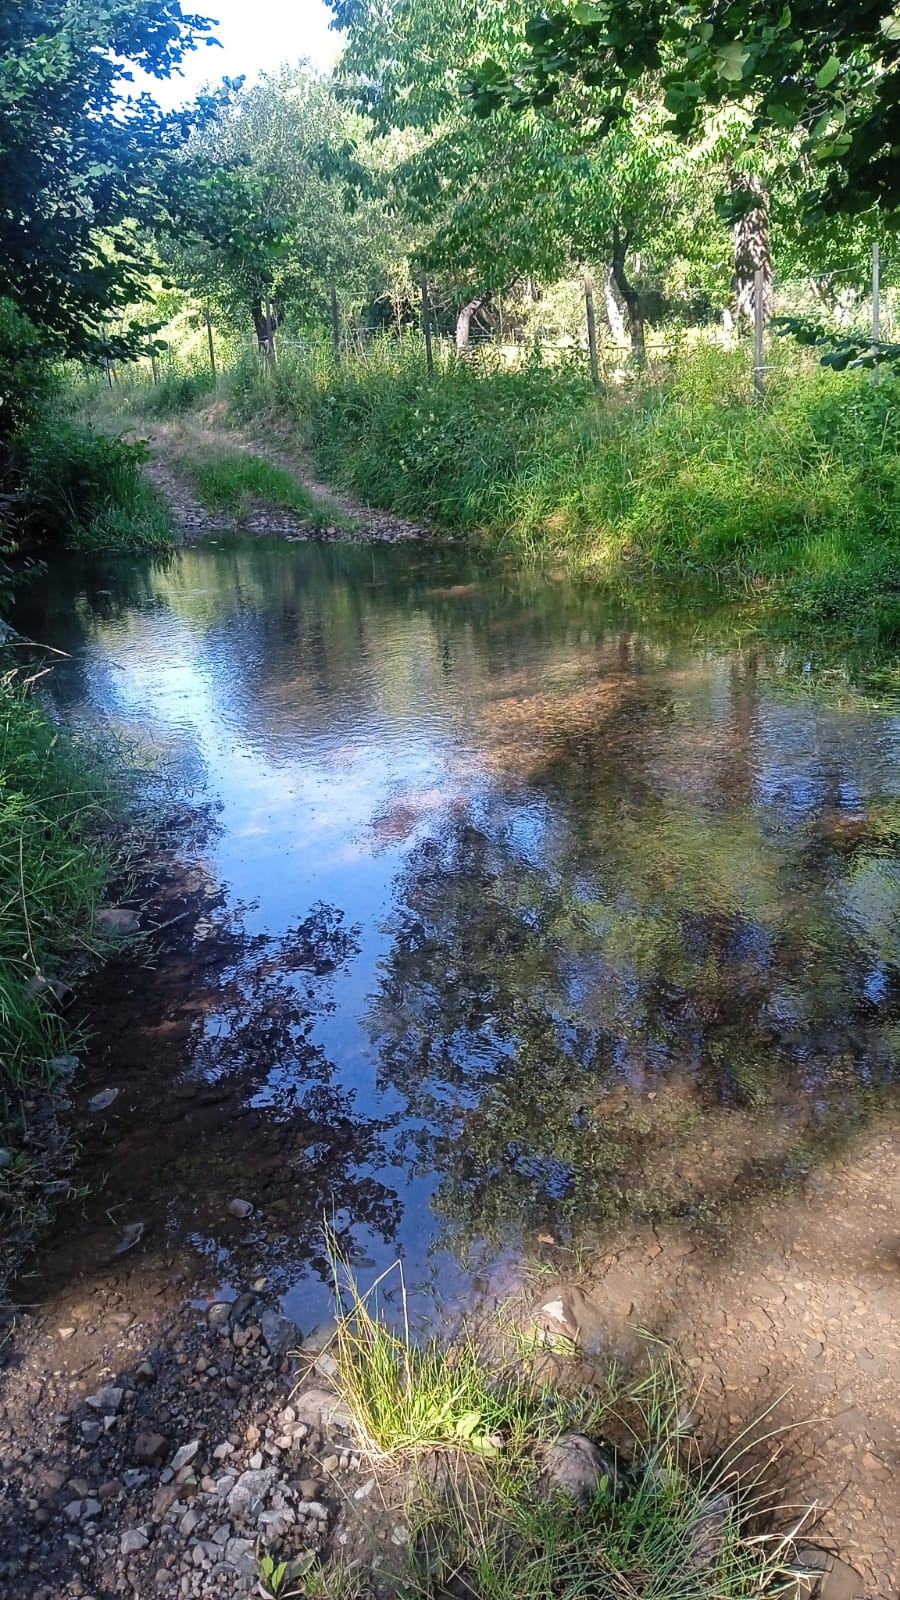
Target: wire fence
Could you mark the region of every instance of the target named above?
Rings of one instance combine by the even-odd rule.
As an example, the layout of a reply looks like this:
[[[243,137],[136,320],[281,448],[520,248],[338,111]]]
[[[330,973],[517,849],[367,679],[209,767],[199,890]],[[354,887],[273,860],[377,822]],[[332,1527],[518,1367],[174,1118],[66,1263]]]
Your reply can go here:
[[[567,326],[542,325],[539,314],[526,321],[508,317],[506,326],[470,325],[461,351],[456,338],[436,326],[427,280],[421,282],[421,316],[418,326],[408,322],[377,328],[342,317],[337,287],[331,291],[331,340],[277,329],[271,319],[268,338],[237,339],[227,330],[216,330],[208,307],[197,327],[187,362],[184,347],[149,357],[133,374],[155,383],[172,370],[206,370],[214,382],[219,368],[250,352],[267,367],[276,366],[281,354],[364,364],[383,358],[386,347],[419,356],[428,374],[470,354],[513,368],[527,361],[547,364],[582,363],[596,386],[633,379],[641,369],[653,372],[704,347],[747,351],[748,392],[763,393],[771,376],[802,372],[821,357],[821,349],[805,347],[794,338],[778,336],[783,324],[795,332],[802,324],[811,340],[816,328],[830,341],[856,341],[863,363],[877,365],[879,356],[900,337],[900,261],[883,260],[876,244],[868,258],[849,266],[846,261],[805,276],[773,277],[757,271],[750,298],[750,317],[739,318],[729,306],[699,317],[682,316],[637,331],[623,315],[612,316],[608,298],[597,317],[591,275],[584,273],[582,316],[570,315]],[[684,289],[685,300],[702,298],[702,287]],[[119,372],[108,362],[107,381],[114,384]]]

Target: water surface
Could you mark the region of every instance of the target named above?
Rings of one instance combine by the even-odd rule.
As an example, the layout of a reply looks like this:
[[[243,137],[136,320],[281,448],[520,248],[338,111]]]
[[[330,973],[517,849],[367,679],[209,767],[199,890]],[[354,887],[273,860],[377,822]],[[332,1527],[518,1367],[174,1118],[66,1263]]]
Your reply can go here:
[[[639,620],[590,590],[424,550],[267,542],[188,548],[161,562],[95,562],[56,574],[22,603],[18,625],[71,654],[54,672],[53,693],[67,718],[124,733],[216,814],[200,863],[216,904],[174,986],[147,970],[144,1037],[114,1041],[97,1069],[126,1072],[131,1048],[160,1124],[114,1134],[129,1162],[155,1151],[138,1199],[159,1240],[187,1249],[204,1279],[237,1281],[251,1257],[265,1266],[302,1324],[328,1303],[320,1220],[329,1214],[365,1281],[402,1253],[412,1279],[452,1292],[546,1237],[568,1245],[609,1240],[624,1221],[680,1217],[693,1226],[738,1230],[748,1197],[805,1184],[884,1103],[896,1078],[900,885],[900,715],[765,649],[703,645],[703,632]],[[105,1195],[91,1238],[129,1215],[133,1196]],[[258,1206],[252,1228],[229,1219],[225,1201],[238,1190]]]

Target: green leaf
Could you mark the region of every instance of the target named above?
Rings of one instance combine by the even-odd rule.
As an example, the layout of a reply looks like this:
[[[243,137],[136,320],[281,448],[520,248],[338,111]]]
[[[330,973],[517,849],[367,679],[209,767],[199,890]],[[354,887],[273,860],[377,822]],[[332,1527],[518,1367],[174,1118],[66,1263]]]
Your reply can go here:
[[[836,55],[832,55],[816,75],[815,84],[820,89],[824,89],[832,83],[839,73],[841,64],[839,59]]]
[[[738,42],[718,46],[715,52],[716,68],[719,76],[729,82],[735,82],[740,81],[744,74],[744,68],[750,57],[750,51]]]

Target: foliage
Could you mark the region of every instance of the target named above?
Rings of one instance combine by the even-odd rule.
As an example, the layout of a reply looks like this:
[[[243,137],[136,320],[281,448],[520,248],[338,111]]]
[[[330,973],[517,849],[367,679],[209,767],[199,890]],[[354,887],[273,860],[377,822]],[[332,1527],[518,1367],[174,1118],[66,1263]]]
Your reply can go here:
[[[210,104],[164,116],[148,94],[129,92],[136,69],[159,79],[168,76],[209,31],[209,20],[185,13],[177,0],[25,0],[2,8],[0,32],[0,290],[41,327],[50,331],[67,351],[94,355],[106,348],[118,353],[134,347],[141,334],[113,331],[108,320],[139,296],[151,259],[141,229],[185,209],[187,170],[175,158],[187,139],[192,120],[208,113]]]
[[[173,370],[166,372],[158,383],[142,391],[140,397],[140,408],[148,417],[165,418],[186,413],[213,393],[215,385],[211,372],[182,372]]]
[[[45,413],[58,391],[59,385],[56,371],[48,357],[47,340],[35,326],[18,311],[10,298],[0,298],[0,443],[8,441],[35,422]]]
[[[171,518],[163,500],[143,478],[142,467],[148,456],[145,443],[99,433],[84,425],[60,419],[44,422],[21,438],[24,461],[23,488],[30,531],[38,541],[73,546],[83,549],[164,547],[171,542]]]
[[[630,89],[649,73],[658,74],[674,131],[687,136],[701,128],[708,109],[730,101],[751,103],[753,134],[766,135],[771,129],[802,130],[801,150],[813,167],[815,190],[807,209],[811,217],[830,212],[860,213],[877,204],[891,210],[900,200],[893,150],[900,138],[900,98],[897,93],[897,69],[900,62],[900,19],[879,2],[819,4],[817,0],[800,0],[791,6],[748,0],[722,7],[695,0],[685,5],[672,0],[581,0],[532,17],[525,31],[530,53],[515,74],[497,59],[482,64],[472,91],[482,112],[506,105],[548,104],[574,80],[587,87],[602,85],[612,98],[612,110],[623,109]]]

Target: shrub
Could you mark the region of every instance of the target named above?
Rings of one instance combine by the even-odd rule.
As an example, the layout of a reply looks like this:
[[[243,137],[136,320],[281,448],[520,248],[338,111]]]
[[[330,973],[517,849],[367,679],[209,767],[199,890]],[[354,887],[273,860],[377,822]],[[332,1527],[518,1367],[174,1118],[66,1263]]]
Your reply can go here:
[[[32,323],[20,313],[9,299],[0,298],[0,443],[10,440],[37,421],[48,409],[59,390],[59,380],[46,339]]]
[[[143,478],[142,467],[148,456],[145,443],[99,433],[88,427],[56,419],[32,430],[23,440],[25,463],[24,483],[31,529],[40,539],[81,548],[127,548],[156,547],[171,542],[171,519],[163,501]]]

